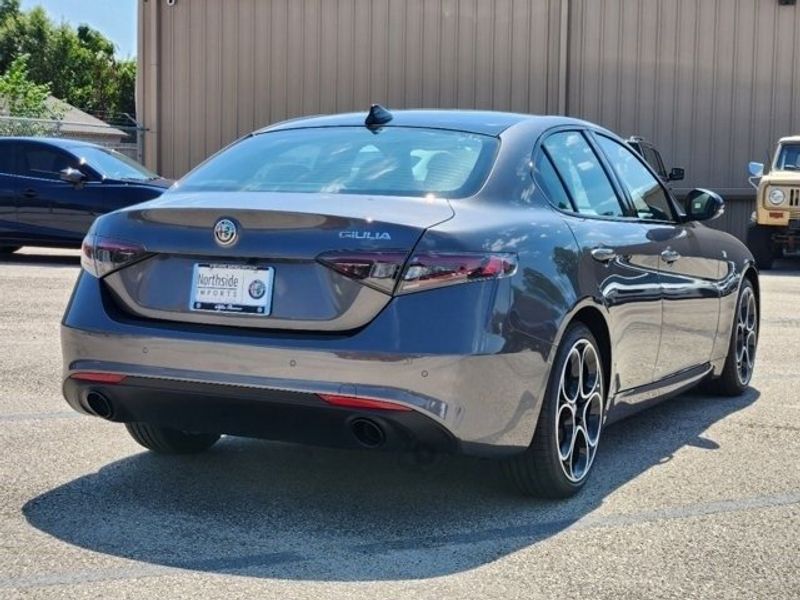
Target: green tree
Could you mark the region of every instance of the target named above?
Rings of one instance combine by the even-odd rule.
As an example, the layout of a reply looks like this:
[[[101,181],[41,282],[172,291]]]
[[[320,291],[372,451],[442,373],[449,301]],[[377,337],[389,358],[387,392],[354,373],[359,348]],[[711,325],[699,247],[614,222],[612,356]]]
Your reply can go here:
[[[42,118],[48,115],[47,99],[50,93],[49,84],[36,84],[28,78],[28,55],[21,55],[14,60],[6,73],[0,75],[0,103],[8,114],[15,117]]]
[[[2,112],[13,118],[6,118],[0,119],[0,132],[4,135],[14,134],[19,135],[52,132],[52,126],[23,119],[58,119],[63,116],[52,109],[48,102],[50,94],[49,84],[38,84],[30,80],[28,76],[28,55],[20,55],[11,64],[8,70],[0,76],[0,105]]]
[[[10,16],[17,15],[20,13],[20,0],[0,0],[0,23],[2,23],[6,18]]]
[[[0,73],[7,71],[16,57],[25,54],[29,55],[28,64],[29,77],[34,83],[49,84],[53,95],[84,110],[96,113],[135,113],[135,87],[136,65],[134,61],[116,59],[114,44],[101,33],[84,24],[76,28],[64,23],[56,25],[43,8],[37,7],[27,12],[21,10],[19,0],[0,0]]]

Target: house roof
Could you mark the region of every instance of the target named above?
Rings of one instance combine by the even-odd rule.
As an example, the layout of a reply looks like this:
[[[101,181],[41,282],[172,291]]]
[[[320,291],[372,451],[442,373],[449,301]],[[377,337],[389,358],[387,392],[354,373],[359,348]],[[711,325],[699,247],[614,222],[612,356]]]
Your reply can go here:
[[[51,96],[46,99],[46,106],[51,113],[63,117],[53,123],[59,123],[58,131],[63,135],[77,137],[85,137],[94,138],[100,141],[118,141],[127,136],[126,132],[107,123],[57,98]],[[6,104],[0,97],[0,116],[8,116]]]
[[[111,126],[107,123],[51,95],[46,102],[49,109],[54,113],[63,114],[62,123],[60,129],[63,134],[104,138],[121,138],[127,135],[124,131]]]

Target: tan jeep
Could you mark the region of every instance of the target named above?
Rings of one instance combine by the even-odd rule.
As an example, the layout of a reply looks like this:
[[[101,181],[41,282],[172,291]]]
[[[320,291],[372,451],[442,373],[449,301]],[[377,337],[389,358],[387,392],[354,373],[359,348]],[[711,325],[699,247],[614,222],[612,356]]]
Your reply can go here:
[[[753,222],[748,232],[747,244],[753,254],[760,269],[771,269],[774,258],[800,250],[800,136],[782,138],[779,142],[769,172],[765,174],[763,163],[751,162],[749,166],[750,182],[757,190],[756,209],[753,214]]]

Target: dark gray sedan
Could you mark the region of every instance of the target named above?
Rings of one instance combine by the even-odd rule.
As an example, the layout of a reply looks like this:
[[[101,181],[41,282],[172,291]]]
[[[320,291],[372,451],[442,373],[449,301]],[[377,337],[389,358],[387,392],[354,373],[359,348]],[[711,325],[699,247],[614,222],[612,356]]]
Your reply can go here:
[[[496,457],[523,493],[556,497],[572,495],[587,482],[606,424],[703,381],[722,394],[742,394],[751,379],[758,335],[759,280],[752,257],[739,240],[701,224],[723,213],[722,199],[699,189],[680,205],[646,163],[617,136],[593,124],[568,118],[467,111],[388,111],[376,105],[368,113],[317,117],[277,124],[246,137],[198,167],[161,198],[99,217],[83,243],[82,272],[63,321],[64,395],[75,410],[125,424],[138,443],[160,453],[205,451],[224,434],[347,447],[439,450]]]

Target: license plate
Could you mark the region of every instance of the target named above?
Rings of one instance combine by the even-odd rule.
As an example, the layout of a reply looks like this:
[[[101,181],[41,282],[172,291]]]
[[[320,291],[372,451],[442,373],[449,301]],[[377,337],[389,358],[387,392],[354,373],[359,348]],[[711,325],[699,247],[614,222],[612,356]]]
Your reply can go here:
[[[236,265],[194,264],[190,309],[194,311],[245,314],[265,316],[270,314],[275,270],[271,267],[260,267]]]

